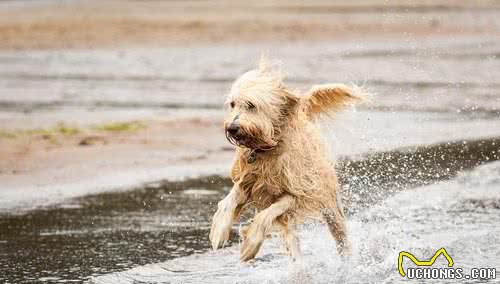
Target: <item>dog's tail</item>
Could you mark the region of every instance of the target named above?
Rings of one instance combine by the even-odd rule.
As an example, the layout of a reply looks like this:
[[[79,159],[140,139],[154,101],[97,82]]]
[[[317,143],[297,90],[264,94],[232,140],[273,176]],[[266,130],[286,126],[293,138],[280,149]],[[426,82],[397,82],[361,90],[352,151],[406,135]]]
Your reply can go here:
[[[331,115],[336,112],[347,106],[353,105],[357,103],[369,100],[370,94],[365,88],[354,86],[349,86],[342,84],[326,84],[324,85],[316,85],[311,88],[307,94],[303,97],[305,113],[312,119],[324,114]]]

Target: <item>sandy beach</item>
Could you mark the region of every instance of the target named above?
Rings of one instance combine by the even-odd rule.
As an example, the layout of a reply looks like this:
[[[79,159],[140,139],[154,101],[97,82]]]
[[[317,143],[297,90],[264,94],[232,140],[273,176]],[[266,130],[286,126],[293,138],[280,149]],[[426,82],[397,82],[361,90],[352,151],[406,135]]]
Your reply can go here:
[[[331,4],[321,1],[308,2],[280,1],[269,4],[219,1],[208,3],[194,1],[166,3],[158,1],[72,1],[66,2],[44,1],[35,3],[21,1],[1,3],[0,32],[0,59],[4,66],[0,75],[0,122],[2,130],[0,138],[0,179],[4,193],[39,187],[47,188],[75,184],[91,184],[104,174],[143,171],[181,165],[192,167],[194,173],[209,163],[231,164],[231,146],[225,141],[221,125],[224,97],[234,78],[254,64],[260,54],[267,53],[280,62],[289,74],[290,83],[305,92],[310,84],[326,82],[366,82],[377,94],[373,104],[361,106],[361,110],[373,110],[378,124],[388,124],[393,118],[382,113],[389,111],[459,112],[465,117],[471,114],[486,120],[497,115],[500,104],[497,98],[490,100],[488,93],[499,89],[496,79],[498,37],[493,37],[500,29],[498,17],[499,7],[493,1],[471,6],[468,2],[444,1],[415,4],[411,2],[385,3],[377,1]],[[383,148],[387,136],[398,135],[387,133],[352,148],[334,147],[335,156],[365,153]],[[434,127],[436,133],[408,134],[408,140],[389,144],[393,148],[428,142],[426,138],[437,135],[446,141],[447,134]],[[133,122],[142,124],[139,130],[97,131],[101,125]],[[498,133],[496,123],[490,128],[472,126],[478,137]],[[465,123],[464,130],[454,131],[452,139],[461,139],[470,130]],[[361,138],[340,134],[335,139],[348,139],[353,146]],[[368,127],[359,126],[352,131],[365,138]],[[71,134],[58,130],[59,125],[76,130]],[[409,114],[412,126],[421,117]],[[398,133],[406,127],[397,125],[393,132]],[[468,93],[474,93],[477,99],[469,101]],[[449,90],[464,94],[447,95]],[[442,59],[441,63],[432,64],[436,58]]]
[[[237,44],[261,41],[347,40],[358,37],[375,38],[385,36],[472,35],[498,33],[499,23],[497,14],[500,7],[497,1],[482,1],[478,2],[441,0],[437,1],[408,1],[386,2],[373,0],[332,2],[323,0],[303,1],[224,1],[192,1],[66,1],[8,2],[0,4],[0,48],[44,49],[57,48],[113,48],[119,46],[135,47],[139,46],[158,47],[176,45],[180,46],[218,43]]]

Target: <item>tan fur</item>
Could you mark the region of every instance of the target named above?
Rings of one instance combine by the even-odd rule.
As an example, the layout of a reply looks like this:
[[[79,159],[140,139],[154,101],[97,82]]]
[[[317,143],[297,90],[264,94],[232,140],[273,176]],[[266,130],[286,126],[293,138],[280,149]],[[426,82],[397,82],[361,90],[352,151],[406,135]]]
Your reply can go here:
[[[318,128],[313,122],[320,114],[338,110],[361,99],[363,95],[361,89],[340,84],[316,85],[305,95],[301,95],[285,86],[279,73],[272,70],[266,62],[261,62],[260,67],[242,75],[233,85],[227,99],[228,113],[225,120],[226,129],[233,123],[238,124],[245,138],[240,142],[231,141],[237,144],[236,159],[231,171],[234,187],[226,198],[219,203],[218,209],[214,217],[210,237],[214,250],[222,246],[228,239],[231,226],[243,208],[253,207],[259,210],[250,226],[244,230],[241,259],[245,261],[254,258],[267,234],[269,234],[273,225],[277,225],[282,232],[286,248],[295,259],[301,251],[294,230],[295,225],[307,218],[323,219],[328,225],[332,234],[337,241],[339,254],[347,254],[349,250],[344,221],[344,215],[337,203],[338,182],[333,164],[328,158],[327,150],[323,142]],[[256,156],[255,161],[251,160],[252,155]]]
[[[346,106],[352,105],[363,100],[367,99],[364,91],[360,88],[356,86],[349,86],[342,84],[327,84],[323,85],[316,85],[311,88],[307,94],[305,100],[307,100],[305,112],[311,117],[324,113],[330,113],[335,112]]]

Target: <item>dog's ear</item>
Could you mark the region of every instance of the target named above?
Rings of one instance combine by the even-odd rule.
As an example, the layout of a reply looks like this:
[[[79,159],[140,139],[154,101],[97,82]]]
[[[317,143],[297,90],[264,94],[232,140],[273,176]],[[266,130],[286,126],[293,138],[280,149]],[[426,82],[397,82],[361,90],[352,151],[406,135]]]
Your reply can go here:
[[[286,116],[296,112],[298,106],[300,101],[300,97],[299,97],[292,92],[285,90],[283,95],[285,98],[285,102],[283,108],[283,114]]]
[[[351,87],[343,84],[326,84],[324,85],[316,85],[311,88],[303,99],[304,101],[304,109],[306,114],[311,118],[322,114],[331,114],[342,109],[342,108],[368,99],[368,92],[364,91],[362,88],[354,86]]]

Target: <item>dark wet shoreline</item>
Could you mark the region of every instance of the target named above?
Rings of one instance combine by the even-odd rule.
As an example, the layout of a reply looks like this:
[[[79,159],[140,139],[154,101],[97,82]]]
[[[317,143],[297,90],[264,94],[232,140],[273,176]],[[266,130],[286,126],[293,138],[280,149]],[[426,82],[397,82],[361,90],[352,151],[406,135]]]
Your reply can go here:
[[[383,152],[368,155],[359,160],[341,160],[337,167],[340,182],[343,186],[344,200],[348,213],[352,213],[385,199],[389,194],[450,179],[456,176],[459,172],[468,170],[485,163],[500,160],[500,138],[496,138],[448,142],[430,145],[404,148],[399,150]],[[354,194],[357,189],[362,189],[363,201],[354,199],[361,193]],[[355,210],[348,210],[354,206]]]
[[[63,204],[35,210],[21,215],[9,214],[0,214],[0,280],[10,283],[31,282],[43,277],[56,277],[50,281],[67,280],[81,281],[93,276],[201,252],[209,250],[207,237],[210,221],[217,202],[231,186],[229,178],[217,176],[207,176],[200,178],[174,182],[165,181],[149,183],[140,188],[125,192],[112,192],[92,195],[73,199]],[[340,181],[343,186],[343,198],[349,215],[353,215],[399,191],[452,178],[459,172],[482,164],[500,159],[500,137],[480,140],[451,142],[420,147],[413,147],[368,155],[358,160],[341,160],[337,165]],[[233,244],[238,238],[233,233]]]

